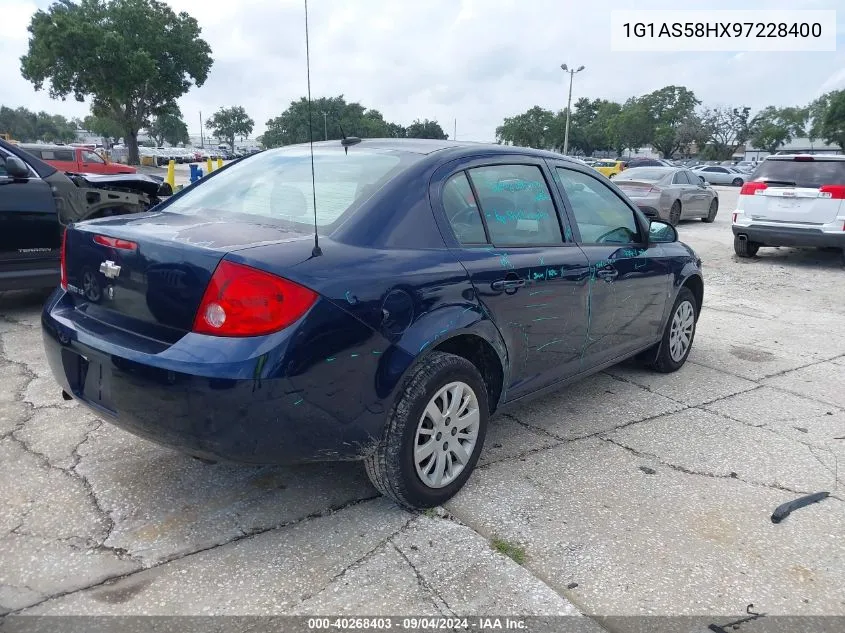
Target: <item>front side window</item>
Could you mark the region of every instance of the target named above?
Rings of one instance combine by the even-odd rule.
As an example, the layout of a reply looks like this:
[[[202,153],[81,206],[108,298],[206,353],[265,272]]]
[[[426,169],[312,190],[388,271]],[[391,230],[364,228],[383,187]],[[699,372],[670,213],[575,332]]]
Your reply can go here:
[[[607,186],[597,179],[577,171],[558,167],[556,171],[566,195],[570,202],[581,237],[582,244],[627,244],[638,243],[639,232],[633,211]]]
[[[525,246],[562,244],[562,238],[556,212],[546,181],[540,168],[533,165],[514,165],[487,166],[470,169],[469,174],[478,197],[478,202],[485,219],[492,243],[496,245]]]
[[[92,163],[105,164],[105,162],[96,152],[90,151],[82,151],[82,162],[88,163]]]

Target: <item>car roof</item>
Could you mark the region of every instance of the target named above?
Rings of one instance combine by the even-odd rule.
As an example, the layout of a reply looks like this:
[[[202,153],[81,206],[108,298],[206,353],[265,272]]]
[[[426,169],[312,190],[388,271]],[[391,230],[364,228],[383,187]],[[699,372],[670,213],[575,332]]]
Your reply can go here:
[[[19,146],[25,149],[52,150],[61,150],[90,149],[86,147],[68,145],[46,144],[36,143],[21,143]]]
[[[41,178],[45,178],[57,172],[56,168],[41,160],[28,152],[21,145],[8,143],[0,138],[0,147],[16,156],[31,166]]]
[[[680,167],[664,165],[645,165],[641,166],[637,166],[628,168],[625,173],[629,173],[635,171],[641,170],[656,171],[664,171],[668,173],[685,169],[684,167]]]
[[[519,154],[558,160],[563,160],[580,165],[584,165],[581,161],[555,152],[519,146],[477,142],[429,139],[387,138],[375,138],[373,139],[363,139],[349,148],[360,147],[399,151],[424,155],[431,155],[437,152],[448,152],[451,158],[478,154],[492,155],[499,154]],[[314,148],[342,147],[342,142],[338,140],[314,142]],[[308,143],[297,144],[307,147]]]

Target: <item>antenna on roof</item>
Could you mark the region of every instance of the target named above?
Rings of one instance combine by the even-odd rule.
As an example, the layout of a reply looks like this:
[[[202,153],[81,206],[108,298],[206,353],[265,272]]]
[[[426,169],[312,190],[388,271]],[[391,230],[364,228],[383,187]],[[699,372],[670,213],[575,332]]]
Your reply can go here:
[[[316,200],[316,192],[314,160],[313,141],[312,106],[310,76],[310,54],[308,24],[308,0],[304,0],[305,14],[306,57],[307,73],[308,113],[309,125],[309,139],[311,166],[312,188],[314,211],[314,247],[312,250],[312,257],[316,257],[322,255],[318,239],[318,226]]]

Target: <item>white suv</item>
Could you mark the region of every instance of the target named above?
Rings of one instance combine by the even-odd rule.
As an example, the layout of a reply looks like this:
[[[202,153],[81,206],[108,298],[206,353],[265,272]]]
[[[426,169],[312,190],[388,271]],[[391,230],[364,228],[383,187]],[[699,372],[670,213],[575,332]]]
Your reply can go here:
[[[845,259],[845,155],[773,155],[765,158],[742,187],[732,221],[735,253],[741,257],[753,257],[761,247],[789,246],[800,247],[833,247],[842,249]]]

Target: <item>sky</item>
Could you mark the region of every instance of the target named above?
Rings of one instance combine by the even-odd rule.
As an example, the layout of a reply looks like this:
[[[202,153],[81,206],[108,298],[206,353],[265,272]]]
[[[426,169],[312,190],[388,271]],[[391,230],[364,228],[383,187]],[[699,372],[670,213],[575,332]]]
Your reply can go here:
[[[652,0],[590,2],[581,0],[309,0],[312,97],[339,95],[380,111],[387,120],[407,125],[417,118],[436,119],[451,138],[491,142],[504,118],[518,114],[536,105],[556,111],[566,107],[568,76],[560,68],[562,63],[586,68],[575,76],[572,97],[602,98],[620,101],[673,84],[687,86],[707,106],[802,106],[826,91],[845,88],[845,0],[801,0],[800,9],[838,9],[836,52],[611,52],[609,15],[613,9],[742,9],[759,10],[800,6],[792,0],[688,0],[684,2]],[[243,105],[257,124],[253,136],[263,133],[266,122],[307,93],[303,0],[165,0],[177,11],[186,11],[198,20],[215,60],[206,83],[178,100],[191,134],[199,134],[200,120],[221,107]],[[38,92],[20,76],[19,58],[27,52],[29,22],[35,10],[49,6],[49,0],[0,0],[0,104],[73,116],[87,115],[88,104],[50,99],[46,89]]]

